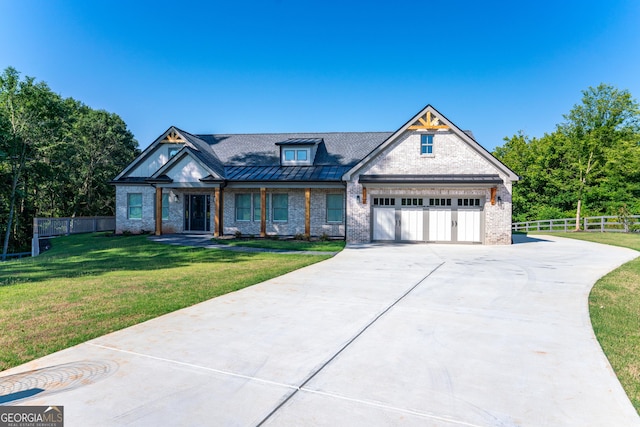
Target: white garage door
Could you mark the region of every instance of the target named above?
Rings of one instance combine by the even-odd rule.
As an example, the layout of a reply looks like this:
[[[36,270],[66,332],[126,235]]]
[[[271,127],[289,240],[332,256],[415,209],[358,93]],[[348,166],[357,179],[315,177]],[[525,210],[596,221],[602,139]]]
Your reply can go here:
[[[458,218],[457,225],[457,240],[460,242],[480,242],[480,226],[481,210],[459,210],[457,214]]]
[[[374,208],[373,213],[374,230],[373,231],[373,240],[395,240],[395,208]]]
[[[428,241],[451,241],[451,231],[452,227],[451,218],[452,209],[429,209],[429,234]]]
[[[424,241],[423,224],[423,209],[401,209],[401,240],[406,241]]]

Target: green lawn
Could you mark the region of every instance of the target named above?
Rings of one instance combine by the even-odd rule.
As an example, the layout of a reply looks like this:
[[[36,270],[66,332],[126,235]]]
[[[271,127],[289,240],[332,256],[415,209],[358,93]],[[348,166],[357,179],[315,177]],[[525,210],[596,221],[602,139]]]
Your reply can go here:
[[[589,310],[594,331],[618,378],[637,411],[640,415],[640,258],[636,258],[600,279],[594,286],[589,296]],[[590,241],[640,250],[640,234],[636,233],[552,233],[558,236]]]
[[[231,239],[213,239],[214,243],[242,247],[262,248],[283,250],[306,251],[339,252],[345,247],[345,240],[311,241],[286,239],[288,240],[261,239],[239,238]]]
[[[247,253],[166,245],[149,241],[146,236],[110,237],[99,234],[84,234],[53,239],[53,248],[38,257],[0,263],[0,371],[102,335],[214,297],[234,291],[328,258],[328,256],[290,255],[267,253]]]

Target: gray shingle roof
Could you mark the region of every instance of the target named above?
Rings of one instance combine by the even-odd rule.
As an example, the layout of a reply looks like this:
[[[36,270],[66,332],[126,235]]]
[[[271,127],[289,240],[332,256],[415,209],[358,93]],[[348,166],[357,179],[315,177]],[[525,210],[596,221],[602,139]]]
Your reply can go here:
[[[223,180],[240,181],[340,181],[343,174],[389,137],[392,132],[342,132],[320,133],[280,133],[258,134],[209,134],[195,135],[180,129],[174,127],[187,141],[187,150]],[[313,166],[281,166],[279,145],[317,145]],[[125,175],[116,181],[122,183],[131,183],[146,182],[144,177],[129,177]],[[205,181],[218,181],[213,177],[206,177]]]
[[[206,143],[225,166],[280,166],[280,153],[277,143],[295,139],[320,139],[324,141],[318,145],[314,166],[326,165],[351,166],[356,164],[376,147],[386,140],[393,133],[389,132],[338,132],[334,133],[284,133],[262,134],[234,134],[196,135],[197,139]]]
[[[224,166],[222,162],[211,148],[205,141],[198,137],[182,130],[178,129],[179,131],[195,149],[193,152],[197,157],[221,177],[224,177]]]

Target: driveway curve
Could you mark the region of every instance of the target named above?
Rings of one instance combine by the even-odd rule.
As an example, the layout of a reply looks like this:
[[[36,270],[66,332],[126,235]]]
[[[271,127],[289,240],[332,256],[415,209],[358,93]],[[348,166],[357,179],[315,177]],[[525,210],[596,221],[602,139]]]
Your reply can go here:
[[[640,426],[640,420],[621,387],[591,330],[587,302],[588,293],[598,277],[639,255],[633,250],[546,236],[518,238],[512,246],[410,245],[353,245],[331,259],[245,289],[119,331],[0,373],[0,402],[11,405],[64,405],[66,425],[189,425],[270,426],[315,425],[381,426],[390,425],[427,426]]]

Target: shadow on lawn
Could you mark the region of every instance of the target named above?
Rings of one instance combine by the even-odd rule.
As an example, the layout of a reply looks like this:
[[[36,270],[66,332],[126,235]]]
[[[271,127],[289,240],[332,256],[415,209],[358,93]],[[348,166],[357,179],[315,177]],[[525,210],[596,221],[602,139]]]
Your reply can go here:
[[[38,257],[8,262],[0,264],[0,287],[30,282],[36,282],[59,278],[73,278],[85,276],[93,276],[116,271],[149,271],[180,267],[195,263],[236,263],[266,256],[260,253],[236,252],[168,245],[149,241],[146,236],[124,236],[106,237],[99,235],[77,235],[56,239],[51,250]]]

